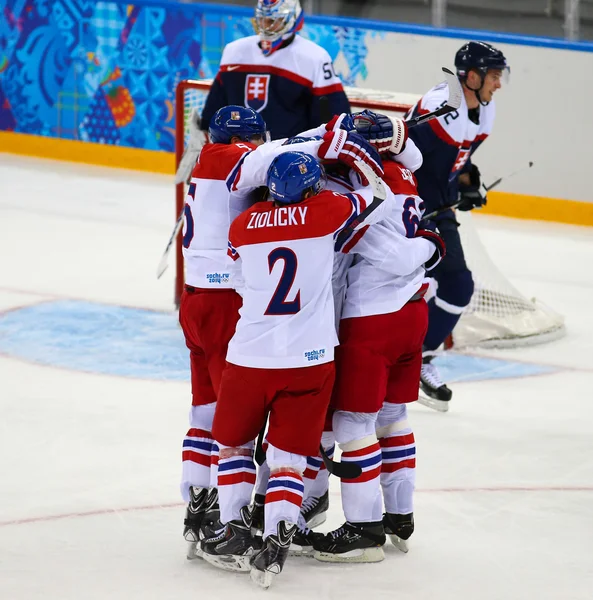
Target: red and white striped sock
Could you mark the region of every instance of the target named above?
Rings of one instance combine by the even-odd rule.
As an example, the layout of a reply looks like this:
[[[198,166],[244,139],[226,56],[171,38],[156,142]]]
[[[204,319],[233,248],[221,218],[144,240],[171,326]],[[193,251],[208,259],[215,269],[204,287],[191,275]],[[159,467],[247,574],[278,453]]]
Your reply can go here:
[[[218,486],[221,522],[225,524],[232,520],[240,520],[240,509],[249,504],[251,500],[252,493],[256,478],[256,469],[253,457],[253,444],[244,446],[231,448],[220,445],[220,450],[218,466]]]

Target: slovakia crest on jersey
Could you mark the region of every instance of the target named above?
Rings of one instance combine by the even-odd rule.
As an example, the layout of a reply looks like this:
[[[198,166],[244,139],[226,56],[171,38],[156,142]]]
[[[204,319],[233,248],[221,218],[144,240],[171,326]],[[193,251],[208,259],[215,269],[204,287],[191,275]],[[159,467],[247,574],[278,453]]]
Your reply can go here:
[[[249,107],[258,112],[262,111],[268,104],[270,74],[248,74],[245,83],[245,106]]]

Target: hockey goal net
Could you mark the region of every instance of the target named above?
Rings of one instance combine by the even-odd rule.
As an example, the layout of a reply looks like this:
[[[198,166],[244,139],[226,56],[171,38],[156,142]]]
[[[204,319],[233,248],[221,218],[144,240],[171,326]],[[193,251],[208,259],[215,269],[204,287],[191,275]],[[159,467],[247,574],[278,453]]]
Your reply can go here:
[[[474,276],[475,290],[470,306],[466,309],[453,333],[453,344],[458,348],[469,346],[510,347],[540,343],[561,337],[564,333],[564,318],[536,299],[528,299],[517,289],[509,281],[493,263],[481,241],[469,213],[457,213],[457,218],[462,224],[460,231],[467,262]],[[176,105],[183,108],[176,111],[176,166],[180,162],[189,132],[189,117],[194,109],[201,113],[210,84],[209,80],[184,80],[179,83],[176,92]],[[345,88],[353,110],[369,109],[390,114],[403,115],[417,99],[417,95],[356,88]],[[178,306],[183,287],[184,275],[182,248],[182,236],[177,236],[175,301]],[[186,190],[184,184],[177,184],[176,189],[176,218],[184,208]]]

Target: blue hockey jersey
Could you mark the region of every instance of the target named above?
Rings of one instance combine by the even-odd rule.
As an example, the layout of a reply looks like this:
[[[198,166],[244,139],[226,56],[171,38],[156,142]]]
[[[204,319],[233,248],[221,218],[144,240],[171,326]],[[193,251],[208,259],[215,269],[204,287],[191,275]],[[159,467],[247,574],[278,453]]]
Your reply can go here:
[[[330,56],[325,50],[316,44],[298,35],[270,55],[264,56],[259,46],[259,37],[254,35],[231,42],[224,49],[219,70],[206,100],[201,119],[201,128],[207,131],[211,118],[218,109],[229,104],[248,106],[261,113],[267,125],[273,139],[291,137],[301,132],[318,126],[332,115],[350,111],[349,103],[340,80],[335,74]],[[319,102],[322,97],[327,97],[327,108],[322,108]]]
[[[421,168],[415,172],[418,184],[419,195],[423,198],[428,213],[456,202],[458,193],[458,179],[460,174],[469,170],[471,166],[471,156],[491,132],[495,116],[494,101],[477,109],[478,124],[471,120],[468,111],[468,107],[464,96],[462,96],[462,104],[458,110],[410,129],[409,136],[417,145],[423,156],[423,163]],[[411,111],[412,116],[422,115],[435,110],[444,105],[448,98],[448,86],[444,83],[434,87],[418,101]]]

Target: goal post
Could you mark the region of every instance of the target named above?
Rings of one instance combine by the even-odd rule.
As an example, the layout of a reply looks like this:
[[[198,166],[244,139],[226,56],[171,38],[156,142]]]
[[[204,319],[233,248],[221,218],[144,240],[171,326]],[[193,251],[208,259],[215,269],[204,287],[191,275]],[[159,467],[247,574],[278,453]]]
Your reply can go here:
[[[564,318],[540,301],[526,298],[494,264],[481,241],[470,214],[457,212],[456,217],[461,223],[460,232],[466,260],[474,278],[475,290],[470,304],[462,316],[453,333],[452,344],[458,348],[469,346],[498,347],[513,347],[541,343],[561,337],[565,333]],[[189,117],[194,109],[201,114],[211,81],[207,80],[182,80],[176,88],[176,139],[175,143],[176,167],[179,165],[189,133]],[[419,95],[349,87],[345,89],[353,109],[360,110],[368,109],[399,116],[407,112],[418,99]],[[178,235],[176,242],[176,271],[174,297],[178,307],[184,283],[184,270],[182,248],[182,236]],[[185,184],[176,184],[175,220],[184,208],[186,192]]]

